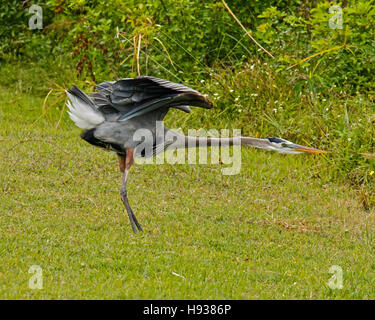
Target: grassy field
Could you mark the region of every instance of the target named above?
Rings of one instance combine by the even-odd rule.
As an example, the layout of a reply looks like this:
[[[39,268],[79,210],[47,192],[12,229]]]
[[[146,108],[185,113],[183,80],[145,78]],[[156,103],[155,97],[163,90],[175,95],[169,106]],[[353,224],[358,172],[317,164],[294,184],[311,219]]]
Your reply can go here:
[[[134,236],[119,196],[120,179],[115,155],[94,148],[79,138],[79,130],[64,116],[57,128],[41,115],[43,98],[25,94],[14,95],[14,91],[3,87],[0,91],[0,147],[0,298],[51,299],[317,299],[370,299],[375,297],[374,223],[375,209],[365,210],[360,192],[340,183],[334,183],[322,174],[322,163],[316,157],[303,155],[287,156],[250,149],[242,150],[242,169],[239,175],[222,176],[218,165],[139,165],[132,168],[128,188],[131,205],[146,232]],[[31,290],[28,285],[31,275],[28,271],[32,265],[39,265],[43,271],[43,290]],[[331,289],[327,283],[333,275],[328,271],[333,264],[343,269],[343,289]]]

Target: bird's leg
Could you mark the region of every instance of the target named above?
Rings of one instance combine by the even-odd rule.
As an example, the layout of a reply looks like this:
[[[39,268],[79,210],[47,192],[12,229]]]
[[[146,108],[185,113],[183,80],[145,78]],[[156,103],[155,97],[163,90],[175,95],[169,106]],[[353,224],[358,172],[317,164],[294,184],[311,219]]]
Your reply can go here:
[[[119,164],[120,170],[122,174],[122,185],[120,191],[122,201],[127,211],[132,228],[134,233],[138,233],[138,230],[143,232],[143,230],[136,218],[129,204],[127,194],[126,186],[128,174],[130,168],[133,162],[133,159],[134,149],[127,149],[126,152],[126,158],[120,155],[118,155],[119,159]]]
[[[130,168],[134,161],[134,150],[132,147],[131,149],[127,149],[126,152],[127,155],[125,160],[125,164],[126,180]],[[134,222],[139,230],[139,231],[143,232],[143,230],[141,226],[137,220],[132,209],[131,208],[129,204],[128,204]],[[126,196],[126,201],[128,201],[127,198]]]

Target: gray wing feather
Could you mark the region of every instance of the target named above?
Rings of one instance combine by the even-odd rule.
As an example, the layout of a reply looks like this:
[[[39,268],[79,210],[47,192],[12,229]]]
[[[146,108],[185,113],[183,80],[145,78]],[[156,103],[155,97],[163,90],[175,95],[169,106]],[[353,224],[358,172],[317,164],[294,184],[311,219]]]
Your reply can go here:
[[[117,113],[121,115],[118,121],[125,121],[132,118],[163,107],[170,108],[176,108],[188,113],[191,111],[189,105],[207,108],[212,108],[212,103],[200,93],[186,86],[150,76],[142,76],[134,78],[124,78],[117,81],[109,81],[100,83],[97,87],[98,92],[91,94],[91,97],[94,101],[96,106],[105,113]]]

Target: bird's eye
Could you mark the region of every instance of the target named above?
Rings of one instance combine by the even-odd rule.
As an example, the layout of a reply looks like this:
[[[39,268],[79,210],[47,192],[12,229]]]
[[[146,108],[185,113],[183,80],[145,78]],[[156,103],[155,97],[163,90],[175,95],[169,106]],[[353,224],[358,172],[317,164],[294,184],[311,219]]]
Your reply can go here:
[[[281,143],[282,148],[283,147],[286,147],[288,145],[285,143]]]

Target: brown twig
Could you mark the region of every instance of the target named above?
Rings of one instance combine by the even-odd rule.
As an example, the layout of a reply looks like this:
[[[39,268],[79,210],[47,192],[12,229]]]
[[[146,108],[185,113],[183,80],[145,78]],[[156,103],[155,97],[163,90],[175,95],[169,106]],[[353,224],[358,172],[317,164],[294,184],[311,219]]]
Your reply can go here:
[[[140,56],[141,42],[142,37],[141,33],[139,33],[137,47],[137,53],[136,57],[137,63],[137,68],[138,76],[142,75],[141,74],[140,60]]]
[[[222,0],[223,3],[226,8],[236,21],[246,33],[255,44],[271,57],[274,58],[274,56],[259,44],[251,35],[242,24],[234,14],[231,10],[227,4],[224,0]]]
[[[362,152],[363,157],[370,159],[371,158],[375,158],[375,154],[363,153]]]

